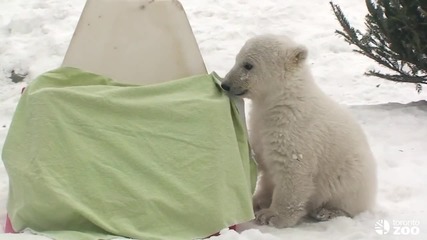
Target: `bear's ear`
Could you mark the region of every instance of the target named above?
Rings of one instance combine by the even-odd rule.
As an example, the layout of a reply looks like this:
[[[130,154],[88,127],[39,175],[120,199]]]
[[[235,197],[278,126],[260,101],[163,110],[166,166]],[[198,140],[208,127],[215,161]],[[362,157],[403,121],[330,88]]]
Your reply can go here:
[[[292,60],[295,64],[299,64],[303,62],[307,59],[308,53],[307,47],[300,45],[295,47],[291,50],[290,56],[291,62]]]

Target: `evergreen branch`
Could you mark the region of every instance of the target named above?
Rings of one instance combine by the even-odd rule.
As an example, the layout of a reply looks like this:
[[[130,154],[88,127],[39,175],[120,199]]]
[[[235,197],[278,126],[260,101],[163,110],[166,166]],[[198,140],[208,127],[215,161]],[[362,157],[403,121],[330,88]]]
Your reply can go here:
[[[417,76],[405,75],[398,75],[384,74],[377,71],[371,70],[364,74],[370,76],[374,76],[390,80],[397,82],[415,83],[420,84],[427,84],[427,80],[423,78]]]
[[[343,36],[346,37],[347,34],[348,36],[348,38],[351,39],[357,38],[358,35],[356,31],[351,26],[347,19],[345,17],[339,6],[330,2],[330,6],[331,5],[334,12],[344,30],[345,33],[336,31]]]
[[[384,66],[392,70],[400,73],[401,71],[401,69],[389,59],[386,58],[382,58],[378,56],[371,53],[367,52],[362,49],[363,50],[354,50],[354,51],[366,56],[370,58]]]

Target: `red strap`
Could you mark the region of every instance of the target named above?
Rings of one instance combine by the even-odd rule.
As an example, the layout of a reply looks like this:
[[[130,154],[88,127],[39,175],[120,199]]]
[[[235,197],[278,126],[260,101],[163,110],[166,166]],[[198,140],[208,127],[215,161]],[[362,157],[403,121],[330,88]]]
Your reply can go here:
[[[11,224],[9,216],[7,214],[6,218],[5,229],[5,233],[16,233],[16,232],[13,228]]]

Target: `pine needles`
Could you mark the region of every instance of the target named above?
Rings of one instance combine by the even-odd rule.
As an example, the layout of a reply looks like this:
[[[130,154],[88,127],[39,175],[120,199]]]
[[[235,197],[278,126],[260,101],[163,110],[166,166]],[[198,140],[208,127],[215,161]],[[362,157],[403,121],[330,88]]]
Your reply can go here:
[[[332,9],[339,22],[342,27],[342,31],[337,30],[336,33],[344,38],[349,44],[356,45],[358,49],[353,50],[368,57],[394,72],[394,74],[382,73],[375,70],[368,71],[364,74],[374,76],[393,81],[398,82],[414,83],[418,92],[422,91],[422,84],[427,84],[427,1],[423,0],[366,0],[366,5],[368,9],[368,13],[365,17],[366,32],[362,33],[358,30],[353,28],[350,24],[339,6],[330,1]]]

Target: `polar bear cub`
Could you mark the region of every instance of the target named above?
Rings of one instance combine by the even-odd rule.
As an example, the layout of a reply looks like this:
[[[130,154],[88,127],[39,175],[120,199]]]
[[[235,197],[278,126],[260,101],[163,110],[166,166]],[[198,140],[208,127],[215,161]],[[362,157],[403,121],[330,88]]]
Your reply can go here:
[[[376,191],[376,164],[365,136],[361,128],[349,113],[323,93],[315,83],[306,62],[307,49],[285,36],[263,35],[249,39],[238,54],[234,65],[223,81],[222,88],[231,94],[249,99],[253,102],[249,118],[250,139],[258,165],[259,174],[256,192],[253,197],[253,203],[257,224],[269,225],[279,228],[295,226],[304,216],[310,216],[318,220],[326,220],[338,216],[353,216],[372,207],[375,201]]]

